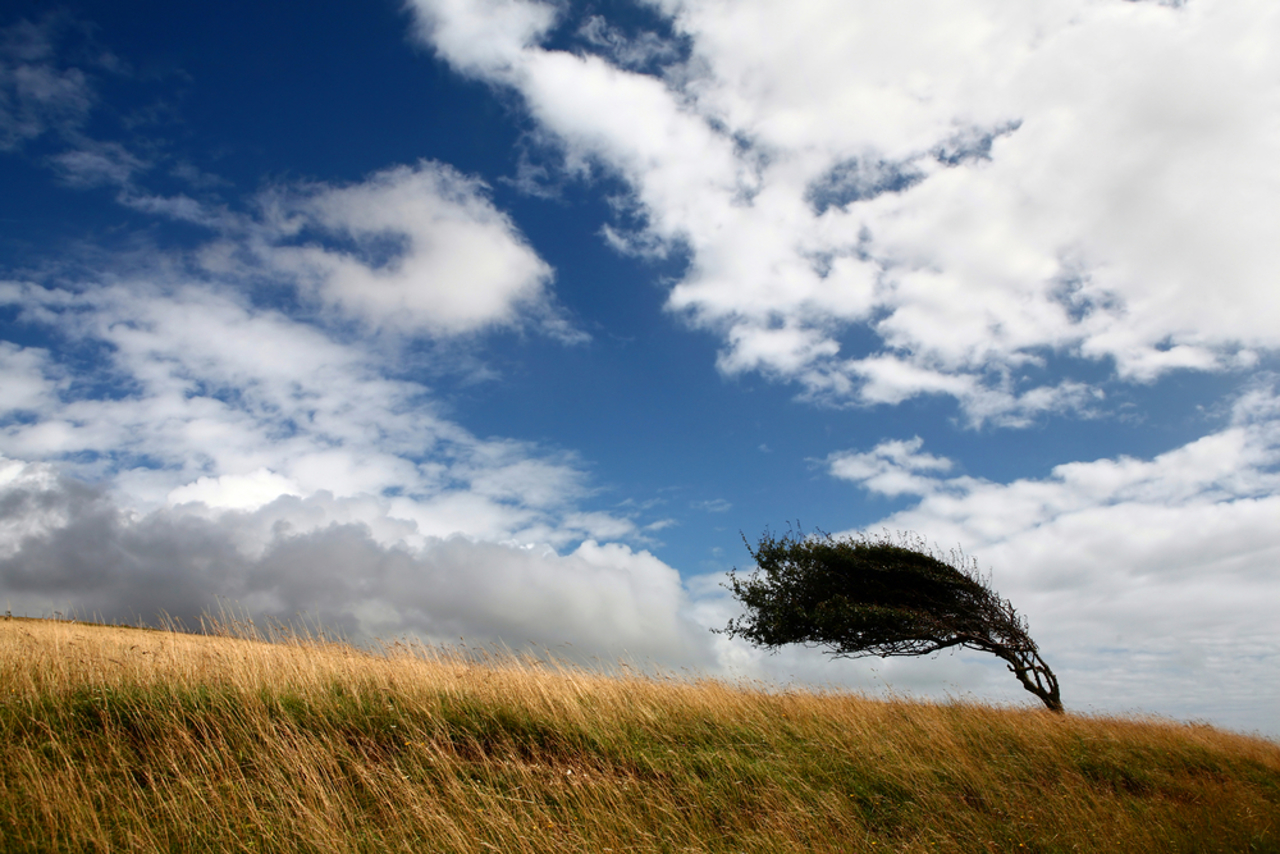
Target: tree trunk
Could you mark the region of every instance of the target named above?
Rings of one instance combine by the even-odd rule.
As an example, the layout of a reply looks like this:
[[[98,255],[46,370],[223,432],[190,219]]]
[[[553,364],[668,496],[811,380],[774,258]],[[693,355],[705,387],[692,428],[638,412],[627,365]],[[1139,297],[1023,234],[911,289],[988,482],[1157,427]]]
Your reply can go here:
[[[1066,713],[1061,700],[1058,682],[1055,675],[1040,657],[1035,649],[1028,651],[1011,651],[1006,649],[995,653],[1007,662],[1008,668],[1022,684],[1025,689],[1041,699],[1049,710],[1059,714]]]

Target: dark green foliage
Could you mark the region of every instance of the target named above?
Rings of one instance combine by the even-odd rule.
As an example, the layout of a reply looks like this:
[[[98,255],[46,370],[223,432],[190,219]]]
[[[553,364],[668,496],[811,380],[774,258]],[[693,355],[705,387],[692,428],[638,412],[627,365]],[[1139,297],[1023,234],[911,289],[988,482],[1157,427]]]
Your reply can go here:
[[[770,649],[793,643],[822,647],[836,657],[917,656],[957,647],[986,651],[1004,660],[1023,686],[1056,712],[1063,711],[1057,679],[1040,657],[1025,620],[989,587],[972,562],[954,552],[948,560],[931,552],[919,538],[836,538],[824,533],[814,536],[789,533],[777,538],[766,531],[755,550],[747,545],[759,569],[744,579],[732,572],[729,587],[748,612],[721,631]]]

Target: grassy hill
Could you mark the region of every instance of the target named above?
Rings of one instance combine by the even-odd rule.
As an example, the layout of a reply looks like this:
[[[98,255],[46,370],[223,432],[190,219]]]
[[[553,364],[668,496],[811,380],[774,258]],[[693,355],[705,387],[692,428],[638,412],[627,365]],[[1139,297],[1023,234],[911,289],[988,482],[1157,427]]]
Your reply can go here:
[[[602,675],[507,657],[480,659],[397,643],[380,655],[317,640],[263,641],[37,620],[0,619],[0,836],[4,852],[179,851],[295,852],[965,852],[1280,852],[1280,745],[1204,727],[958,704],[888,702],[841,694],[769,692],[717,682]]]

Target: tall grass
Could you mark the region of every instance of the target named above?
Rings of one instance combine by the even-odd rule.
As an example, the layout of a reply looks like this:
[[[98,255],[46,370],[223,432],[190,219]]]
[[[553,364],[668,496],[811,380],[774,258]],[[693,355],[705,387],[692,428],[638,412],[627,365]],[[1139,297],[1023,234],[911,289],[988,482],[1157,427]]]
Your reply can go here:
[[[1280,852],[1280,745],[1200,726],[1079,716],[951,703],[887,702],[842,694],[766,691],[714,681],[604,675],[512,656],[477,657],[397,642],[374,654],[314,637],[255,640],[14,618],[0,623],[0,835],[3,851],[497,852]]]

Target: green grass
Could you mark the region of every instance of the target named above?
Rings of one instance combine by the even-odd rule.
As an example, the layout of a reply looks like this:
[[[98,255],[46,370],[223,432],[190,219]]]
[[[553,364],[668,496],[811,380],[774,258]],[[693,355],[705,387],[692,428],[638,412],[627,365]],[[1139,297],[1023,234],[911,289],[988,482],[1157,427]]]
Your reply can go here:
[[[373,655],[341,644],[294,638],[275,643],[48,621],[0,620],[0,839],[6,852],[167,851],[312,852],[1038,852],[1280,852],[1280,744],[1199,726],[995,708],[965,703],[927,704],[830,693],[772,692],[714,681],[611,676],[497,656],[477,663],[453,653],[399,644]]]

